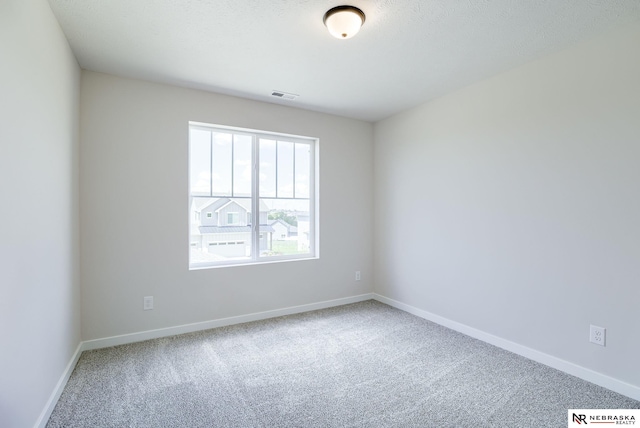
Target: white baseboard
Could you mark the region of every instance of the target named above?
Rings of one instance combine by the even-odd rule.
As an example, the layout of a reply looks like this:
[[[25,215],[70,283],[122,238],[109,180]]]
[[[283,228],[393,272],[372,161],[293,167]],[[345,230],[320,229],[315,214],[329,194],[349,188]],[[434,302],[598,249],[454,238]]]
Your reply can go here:
[[[131,343],[147,340],[204,330],[231,325],[289,315],[348,304],[374,299],[374,293],[369,293],[360,295],[285,308],[237,316],[184,325],[140,332],[116,336],[86,341],[82,343],[82,350],[90,350]]]
[[[46,425],[70,377],[77,363],[82,352],[82,341],[76,349],[54,389],[45,407],[41,413],[35,425],[36,428],[44,428]]]
[[[592,370],[553,356],[482,331],[423,310],[378,294],[374,293],[374,299],[391,306],[451,329],[514,353],[553,368],[616,392],[640,401],[640,387],[622,381]]]

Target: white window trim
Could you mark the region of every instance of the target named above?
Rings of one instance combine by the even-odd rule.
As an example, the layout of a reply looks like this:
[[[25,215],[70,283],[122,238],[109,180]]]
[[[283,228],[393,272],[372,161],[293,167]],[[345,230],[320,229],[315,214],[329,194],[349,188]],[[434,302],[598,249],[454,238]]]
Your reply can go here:
[[[319,240],[319,197],[320,193],[319,184],[319,138],[280,133],[199,122],[190,121],[188,130],[194,129],[226,131],[242,135],[248,135],[252,137],[254,178],[252,182],[252,201],[252,244],[251,259],[228,260],[216,262],[189,262],[189,270],[195,270],[250,265],[319,259],[320,255]],[[286,141],[296,143],[310,144],[312,148],[310,152],[310,167],[309,188],[313,190],[313,194],[309,198],[309,212],[313,219],[309,224],[309,253],[277,256],[260,256],[259,246],[260,242],[259,233],[259,182],[256,171],[259,164],[259,146],[257,142],[260,138],[271,139],[277,138],[281,141]],[[188,190],[187,197],[191,198]]]

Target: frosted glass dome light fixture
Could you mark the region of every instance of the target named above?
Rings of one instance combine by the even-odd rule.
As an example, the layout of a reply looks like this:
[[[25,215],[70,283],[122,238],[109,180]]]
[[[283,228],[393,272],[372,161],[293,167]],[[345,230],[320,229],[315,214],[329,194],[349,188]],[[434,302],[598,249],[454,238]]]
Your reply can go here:
[[[331,9],[326,12],[323,18],[324,23],[328,29],[331,35],[339,39],[347,39],[352,37],[358,32],[365,21],[365,14],[359,9],[353,6],[348,6],[338,6]]]

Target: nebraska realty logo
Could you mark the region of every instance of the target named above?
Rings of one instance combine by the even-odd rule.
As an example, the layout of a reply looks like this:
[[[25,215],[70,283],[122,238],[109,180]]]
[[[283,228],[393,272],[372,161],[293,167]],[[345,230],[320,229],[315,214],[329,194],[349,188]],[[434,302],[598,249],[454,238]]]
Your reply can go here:
[[[636,425],[636,423],[640,418],[640,409],[568,409],[568,427],[575,427],[581,425],[597,424],[598,426],[603,424],[608,425]]]

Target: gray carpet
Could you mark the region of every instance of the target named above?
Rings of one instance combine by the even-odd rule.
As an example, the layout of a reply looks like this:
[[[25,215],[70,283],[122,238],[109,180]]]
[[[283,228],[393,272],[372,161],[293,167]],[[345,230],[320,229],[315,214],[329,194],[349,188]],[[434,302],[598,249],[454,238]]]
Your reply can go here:
[[[471,338],[375,301],[361,303],[98,350],[83,353],[46,427],[444,427],[566,427],[568,408],[640,408],[639,402]]]

